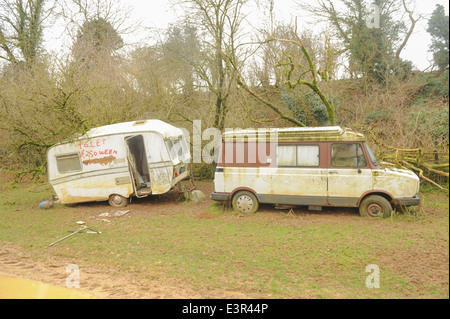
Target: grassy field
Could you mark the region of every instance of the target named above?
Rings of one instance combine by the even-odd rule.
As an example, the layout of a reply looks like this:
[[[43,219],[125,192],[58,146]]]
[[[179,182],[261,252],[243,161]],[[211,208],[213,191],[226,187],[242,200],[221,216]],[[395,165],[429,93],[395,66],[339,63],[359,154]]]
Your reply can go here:
[[[0,243],[13,246],[29,254],[31,258],[44,264],[54,257],[90,267],[106,267],[113,277],[126,273],[142,281],[152,282],[163,278],[188,286],[195,291],[215,292],[220,291],[237,292],[236,297],[263,298],[449,298],[449,204],[447,195],[427,188],[421,195],[424,200],[423,207],[385,219],[362,219],[354,209],[325,209],[321,212],[310,212],[303,208],[295,209],[293,213],[276,210],[270,206],[262,206],[260,212],[250,216],[242,216],[226,209],[207,198],[200,204],[180,203],[171,194],[165,197],[134,202],[125,209],[131,211],[122,217],[105,219],[98,214],[115,211],[105,203],[84,204],[71,207],[58,204],[48,210],[38,209],[39,201],[51,198],[52,191],[47,183],[30,185],[3,185],[0,201]],[[51,247],[46,245],[68,235],[67,230],[78,230],[78,220],[84,220],[89,228],[101,230],[101,234],[78,234]],[[379,269],[380,287],[371,289],[366,286],[366,279],[372,272],[366,272],[366,266],[375,264]],[[208,191],[211,183],[203,183],[204,191]]]

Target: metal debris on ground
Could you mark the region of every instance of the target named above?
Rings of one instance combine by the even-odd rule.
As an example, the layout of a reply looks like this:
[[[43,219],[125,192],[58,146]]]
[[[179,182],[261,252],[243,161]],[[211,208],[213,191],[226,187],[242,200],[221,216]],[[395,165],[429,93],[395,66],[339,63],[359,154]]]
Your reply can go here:
[[[89,233],[94,233],[101,234],[101,232],[99,231],[94,230],[84,225],[86,224],[82,221],[79,221],[76,223],[82,227],[79,230],[75,231],[68,231],[73,233],[60,239],[46,246],[48,247],[52,246],[57,243],[62,241],[78,233],[84,232]]]
[[[184,200],[189,201],[193,203],[197,203],[201,201],[202,199],[206,197],[202,191],[196,189],[196,187],[192,173],[191,174],[190,181],[191,185],[190,188],[186,188],[186,185],[184,184],[179,183],[178,186],[178,192],[181,197],[181,200]]]
[[[112,213],[105,213],[99,214],[99,217],[119,217],[124,215],[128,213],[131,210],[128,210],[124,211],[119,211]]]

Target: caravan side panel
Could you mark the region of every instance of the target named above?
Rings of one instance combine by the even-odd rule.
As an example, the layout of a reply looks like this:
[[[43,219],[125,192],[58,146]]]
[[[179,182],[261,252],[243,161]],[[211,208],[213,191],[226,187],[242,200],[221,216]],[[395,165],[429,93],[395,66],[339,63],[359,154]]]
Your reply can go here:
[[[66,204],[82,202],[99,201],[107,200],[111,194],[118,194],[125,197],[129,197],[134,191],[130,182],[129,171],[122,172],[124,173],[112,172],[101,176],[83,177],[78,178],[64,182],[56,183],[52,184],[55,191],[62,204]],[[116,181],[126,180],[128,184],[122,185],[115,185]]]
[[[48,159],[49,181],[53,187],[62,204],[82,202],[107,200],[111,194],[118,194],[128,198],[133,192],[127,161],[123,135],[113,135],[77,141],[54,146],[49,150]]]

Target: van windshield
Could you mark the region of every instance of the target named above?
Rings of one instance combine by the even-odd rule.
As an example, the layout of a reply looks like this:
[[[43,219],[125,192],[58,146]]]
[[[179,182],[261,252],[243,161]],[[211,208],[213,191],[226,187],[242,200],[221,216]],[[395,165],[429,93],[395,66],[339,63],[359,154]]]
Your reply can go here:
[[[378,166],[379,164],[379,163],[372,151],[366,141],[364,144],[365,146],[371,161],[374,164],[372,165]]]

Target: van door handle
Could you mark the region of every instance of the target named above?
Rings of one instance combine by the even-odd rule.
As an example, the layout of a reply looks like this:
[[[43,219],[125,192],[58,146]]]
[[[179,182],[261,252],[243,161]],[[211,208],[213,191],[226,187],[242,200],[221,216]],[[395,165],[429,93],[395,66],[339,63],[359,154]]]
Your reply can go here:
[[[338,171],[329,171],[329,174],[338,174]]]

